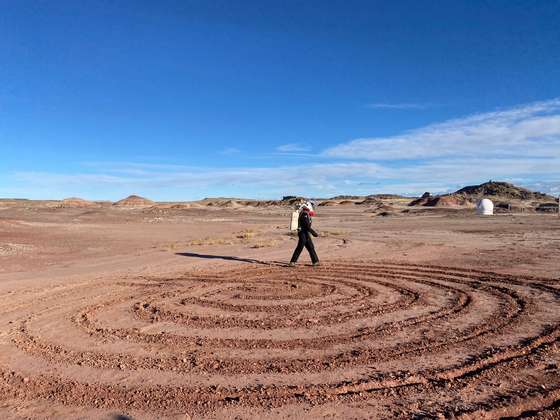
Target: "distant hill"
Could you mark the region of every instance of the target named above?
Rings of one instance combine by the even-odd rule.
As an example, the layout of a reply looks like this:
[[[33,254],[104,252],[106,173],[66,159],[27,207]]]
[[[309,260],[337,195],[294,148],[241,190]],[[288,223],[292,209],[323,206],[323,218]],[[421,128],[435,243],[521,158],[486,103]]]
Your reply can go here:
[[[329,198],[329,200],[361,200],[365,199],[365,196],[359,195],[340,195],[336,196]]]
[[[126,198],[116,202],[112,205],[119,207],[134,207],[151,206],[155,204],[154,202],[146,198],[136,195],[131,195]]]
[[[534,200],[554,200],[554,197],[548,195],[543,193],[531,191],[525,188],[516,186],[506,182],[496,182],[490,181],[479,185],[467,186],[455,192],[454,194],[460,194],[469,197],[479,198],[485,196],[496,196],[505,199]]]
[[[374,195],[369,195],[365,198],[370,199],[405,199],[410,198],[397,194],[372,194]]]
[[[97,203],[92,201],[85,200],[81,198],[75,197],[65,198],[60,204],[60,207],[69,208],[67,207],[86,208],[97,207],[101,206]]]
[[[299,196],[284,196],[280,202],[279,204],[282,205],[286,206],[291,206],[299,204],[304,202],[307,200],[303,197]]]
[[[490,198],[496,202],[502,201],[507,204],[513,200],[532,202],[543,202],[554,201],[555,198],[543,193],[531,191],[525,188],[516,186],[510,183],[490,181],[482,184],[464,187],[451,194],[432,196],[427,193],[420,198],[412,201],[409,205],[414,206],[437,207],[460,207],[471,206],[476,203],[479,199],[485,197]]]
[[[408,198],[401,195],[395,194],[373,194],[369,195],[340,195],[329,198],[328,200],[356,200],[377,199],[397,199]]]

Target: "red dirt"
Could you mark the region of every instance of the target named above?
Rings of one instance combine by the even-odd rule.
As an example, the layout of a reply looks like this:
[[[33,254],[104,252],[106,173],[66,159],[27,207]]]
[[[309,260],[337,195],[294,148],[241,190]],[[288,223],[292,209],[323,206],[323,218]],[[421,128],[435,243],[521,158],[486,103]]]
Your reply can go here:
[[[552,215],[485,218],[454,213],[374,219],[359,206],[323,209],[313,226],[331,235],[316,239],[323,266],[289,268],[284,265],[294,244],[285,227],[289,210],[222,210],[178,209],[155,219],[141,210],[83,209],[0,209],[0,241],[28,246],[21,253],[1,255],[0,290],[0,415],[4,418],[118,418],[265,418],[560,418],[560,265],[560,220]],[[239,232],[252,232],[228,245],[208,238],[208,245],[186,246],[188,240],[213,237],[240,238]],[[253,243],[274,240],[274,246],[254,250]]]

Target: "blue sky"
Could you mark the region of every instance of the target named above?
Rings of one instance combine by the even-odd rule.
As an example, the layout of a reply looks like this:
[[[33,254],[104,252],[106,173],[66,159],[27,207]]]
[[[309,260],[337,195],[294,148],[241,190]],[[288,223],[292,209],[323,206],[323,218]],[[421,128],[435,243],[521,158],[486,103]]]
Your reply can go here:
[[[31,1],[3,2],[0,20],[0,197],[117,199],[134,192],[159,200],[185,200],[213,196],[272,198],[294,193],[313,197],[347,194],[442,192],[490,179],[505,180],[548,192],[560,192],[560,1],[475,0],[446,2],[388,1],[271,2],[267,1]]]

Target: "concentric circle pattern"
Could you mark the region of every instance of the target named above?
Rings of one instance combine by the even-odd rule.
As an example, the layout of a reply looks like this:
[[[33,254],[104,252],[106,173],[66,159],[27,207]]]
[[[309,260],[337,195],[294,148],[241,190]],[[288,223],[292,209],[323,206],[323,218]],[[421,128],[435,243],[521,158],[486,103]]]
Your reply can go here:
[[[291,405],[349,407],[356,404],[376,415],[404,417],[473,417],[530,416],[552,418],[558,414],[560,398],[560,286],[553,280],[512,276],[466,269],[405,264],[343,261],[322,266],[293,269],[270,265],[250,265],[232,271],[185,274],[173,279],[139,278],[30,291],[19,296],[8,295],[0,297],[0,310],[8,328],[0,338],[0,390],[6,399],[47,402],[51,405],[139,411],[163,415],[181,412],[201,414],[249,406],[259,410],[279,409]]]

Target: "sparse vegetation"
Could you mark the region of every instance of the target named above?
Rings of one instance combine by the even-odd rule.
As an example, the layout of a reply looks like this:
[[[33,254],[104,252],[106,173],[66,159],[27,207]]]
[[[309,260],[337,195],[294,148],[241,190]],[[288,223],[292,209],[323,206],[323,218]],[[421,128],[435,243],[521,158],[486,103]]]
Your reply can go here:
[[[258,241],[250,246],[250,248],[260,248],[273,247],[277,245],[279,241],[271,239],[269,240],[264,240]]]
[[[274,240],[264,240],[262,239],[252,244],[252,240],[256,239],[258,232],[252,229],[246,229],[242,231],[232,234],[232,237],[227,238],[221,237],[211,237],[199,238],[184,242],[171,243],[165,246],[166,249],[173,250],[179,249],[192,246],[210,246],[223,245],[250,244],[250,248],[257,248],[270,247],[275,245],[278,242]]]
[[[255,231],[250,229],[246,229],[241,232],[237,234],[236,233],[236,238],[246,240],[248,240],[252,238],[256,235],[256,232]]]
[[[233,245],[235,242],[231,239],[206,237],[208,238],[190,240],[187,244],[192,246],[195,245],[199,246],[206,245]]]
[[[322,231],[321,231],[319,236],[321,237],[325,237],[340,236],[348,234],[348,232],[343,230],[324,230]]]

